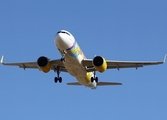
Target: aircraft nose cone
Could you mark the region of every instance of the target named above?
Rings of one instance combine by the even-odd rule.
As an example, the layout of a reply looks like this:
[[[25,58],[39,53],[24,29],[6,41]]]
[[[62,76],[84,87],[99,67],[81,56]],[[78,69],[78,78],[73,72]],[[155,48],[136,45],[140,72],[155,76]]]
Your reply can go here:
[[[55,43],[58,48],[62,50],[65,50],[71,47],[72,42],[68,36],[62,33],[58,33],[55,38]]]
[[[55,42],[58,48],[59,48],[65,49],[66,45],[65,47],[66,43],[66,40],[64,36],[60,33],[58,33],[55,38]]]
[[[55,37],[56,42],[63,43],[64,45],[65,41],[65,37],[61,34],[59,34],[61,33],[57,34],[56,39]]]

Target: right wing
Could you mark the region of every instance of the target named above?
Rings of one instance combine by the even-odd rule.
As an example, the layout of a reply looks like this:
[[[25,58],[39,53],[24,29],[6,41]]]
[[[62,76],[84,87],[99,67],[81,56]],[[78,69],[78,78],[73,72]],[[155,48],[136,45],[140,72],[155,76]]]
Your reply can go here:
[[[138,67],[141,67],[151,65],[156,65],[165,63],[166,59],[166,55],[167,56],[166,54],[163,61],[145,61],[147,62],[139,61],[120,61],[110,60],[106,60],[107,64],[107,69],[117,69],[119,70],[121,68],[134,68],[138,69]],[[90,71],[95,71],[95,69],[92,62],[93,62],[93,59],[84,59],[82,62],[82,63],[87,69],[87,71],[92,72]]]
[[[7,66],[17,66],[24,69],[29,68],[38,69],[38,67],[37,62],[25,62],[11,63],[5,63],[4,60],[4,56],[2,56],[0,63]],[[64,66],[60,59],[56,59],[58,60],[50,60],[51,66],[51,70],[55,70],[56,71],[57,70],[57,66],[58,66],[60,67],[60,71],[64,72],[68,72],[67,71]]]

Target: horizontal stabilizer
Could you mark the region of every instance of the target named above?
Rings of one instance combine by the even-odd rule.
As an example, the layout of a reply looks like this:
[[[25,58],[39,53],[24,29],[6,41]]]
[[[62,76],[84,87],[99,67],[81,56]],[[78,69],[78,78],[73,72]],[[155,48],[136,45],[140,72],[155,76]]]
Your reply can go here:
[[[67,83],[67,85],[71,85],[82,86],[79,82],[73,82],[71,83]]]
[[[98,81],[97,86],[104,86],[117,85],[122,85],[122,83],[116,82],[99,82]]]
[[[107,86],[118,85],[122,85],[122,83],[116,82],[99,82],[98,81],[97,86]],[[71,83],[67,83],[67,85],[73,85],[77,86],[81,86],[83,85],[78,82],[73,82]]]

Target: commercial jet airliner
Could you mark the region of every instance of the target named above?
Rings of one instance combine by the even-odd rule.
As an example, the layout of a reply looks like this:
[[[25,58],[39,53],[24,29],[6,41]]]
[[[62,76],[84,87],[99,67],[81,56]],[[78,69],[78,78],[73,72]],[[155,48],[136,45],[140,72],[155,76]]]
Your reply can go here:
[[[71,33],[65,30],[60,30],[62,31],[58,31],[55,37],[54,42],[61,55],[61,59],[51,60],[48,58],[44,56],[39,57],[36,62],[29,62],[9,63],[5,63],[4,60],[4,56],[2,56],[0,63],[4,65],[11,66],[18,66],[23,69],[30,68],[38,69],[43,72],[46,73],[52,70],[57,73],[57,77],[54,78],[55,83],[60,82],[61,84],[62,80],[62,77],[60,77],[60,72],[67,72],[71,75],[75,77],[77,80],[77,82],[67,83],[67,85],[80,85],[94,89],[98,86],[115,85],[122,85],[122,83],[116,82],[103,82],[99,81],[97,76],[96,75],[96,71],[101,72],[101,73],[107,70],[108,69],[116,69],[118,70],[122,68],[134,68],[139,69],[137,68],[149,65],[154,65],[161,64],[165,63],[166,58],[166,54],[163,61],[152,61],[144,62],[128,61],[124,61],[106,60],[104,57],[100,56],[96,56],[92,59],[87,59],[84,54],[82,50],[80,48],[77,42]]]

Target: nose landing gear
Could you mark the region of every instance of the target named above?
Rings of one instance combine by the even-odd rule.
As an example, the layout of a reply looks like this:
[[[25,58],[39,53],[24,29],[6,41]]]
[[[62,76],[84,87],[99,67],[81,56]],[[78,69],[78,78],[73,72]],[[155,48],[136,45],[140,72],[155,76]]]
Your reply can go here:
[[[65,55],[67,52],[68,51],[64,50],[62,52],[62,58],[60,60],[63,62],[65,62]]]

